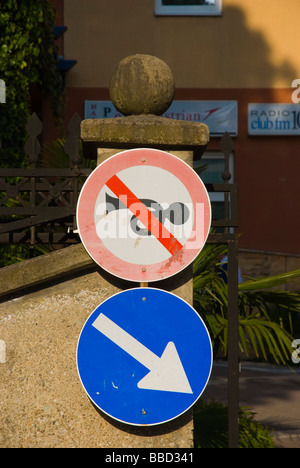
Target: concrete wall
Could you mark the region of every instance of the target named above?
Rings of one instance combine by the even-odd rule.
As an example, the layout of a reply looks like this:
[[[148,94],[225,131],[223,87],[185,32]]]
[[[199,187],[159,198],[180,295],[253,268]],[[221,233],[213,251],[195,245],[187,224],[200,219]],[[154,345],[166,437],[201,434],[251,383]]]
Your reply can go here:
[[[82,246],[80,244],[11,266],[0,270],[0,448],[181,448],[192,448],[193,426],[190,412],[170,423],[150,428],[142,428],[123,425],[103,416],[91,403],[80,382],[77,374],[76,359],[77,342],[84,323],[88,317],[101,302],[113,294],[132,285],[108,276],[104,277],[100,269],[96,267]],[[181,294],[180,282],[175,293]]]

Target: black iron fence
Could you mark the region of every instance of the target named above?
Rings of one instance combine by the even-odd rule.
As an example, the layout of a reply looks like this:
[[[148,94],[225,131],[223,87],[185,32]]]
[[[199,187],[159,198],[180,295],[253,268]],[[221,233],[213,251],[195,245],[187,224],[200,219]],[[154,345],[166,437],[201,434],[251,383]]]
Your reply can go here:
[[[25,152],[28,158],[28,168],[0,168],[0,244],[29,243],[32,247],[36,244],[58,244],[67,245],[79,241],[76,231],[76,209],[78,197],[82,186],[85,180],[92,170],[81,168],[80,145],[80,118],[76,113],[70,121],[68,127],[69,132],[64,145],[64,151],[69,157],[69,167],[44,168],[40,166],[39,161],[41,147],[38,138],[42,131],[42,124],[37,115],[33,114],[27,124],[26,129],[28,136],[25,146]]]
[[[69,158],[69,167],[44,168],[40,166],[40,144],[38,138],[42,131],[43,127],[37,115],[33,114],[27,123],[26,130],[29,135],[24,148],[28,159],[28,168],[0,168],[0,244],[29,243],[32,247],[36,244],[53,244],[68,245],[80,241],[76,231],[76,207],[80,191],[85,180],[92,170],[83,168],[80,151],[80,117],[75,113],[68,125],[69,133],[64,145],[64,150]],[[237,185],[229,182],[231,177],[229,170],[229,156],[233,149],[233,142],[229,134],[225,133],[220,142],[220,149],[225,159],[225,169],[222,175],[224,184],[207,184],[207,188],[210,193],[217,192],[224,192],[224,217],[220,219],[213,219],[212,226],[227,231],[229,227],[237,226]]]

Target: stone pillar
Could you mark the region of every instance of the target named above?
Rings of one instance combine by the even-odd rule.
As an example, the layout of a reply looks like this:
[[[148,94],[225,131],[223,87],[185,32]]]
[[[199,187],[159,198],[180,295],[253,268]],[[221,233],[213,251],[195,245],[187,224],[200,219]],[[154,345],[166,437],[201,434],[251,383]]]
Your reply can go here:
[[[168,66],[158,58],[146,55],[135,55],[123,59],[114,69],[110,84],[110,94],[113,104],[125,117],[110,119],[102,119],[84,120],[81,125],[81,134],[85,157],[96,159],[98,149],[110,148],[117,152],[123,149],[142,147],[156,148],[171,152],[178,151],[193,151],[194,157],[199,158],[205,149],[209,140],[209,129],[205,124],[188,121],[179,121],[161,117],[171,104],[173,100],[175,86],[172,74]],[[105,155],[104,159],[113,153]]]
[[[81,124],[81,135],[85,157],[96,159],[98,165],[108,158],[121,151],[139,147],[160,149],[172,153],[192,166],[194,157],[200,158],[209,140],[209,130],[205,124],[167,119],[160,116],[169,108],[173,100],[175,89],[174,79],[171,71],[167,64],[155,57],[147,55],[133,55],[122,60],[113,71],[110,83],[110,96],[114,105],[124,117],[109,119],[84,120]],[[151,283],[151,286],[171,291],[192,305],[193,299],[192,265],[180,273],[168,279]],[[192,411],[185,415],[182,430],[183,446],[191,447],[193,436]],[[152,429],[154,435],[156,429]]]
[[[173,74],[167,64],[158,58],[148,55],[137,54],[124,58],[113,70],[110,82],[110,96],[115,108],[126,117],[107,119],[100,119],[84,120],[81,125],[81,135],[85,157],[97,160],[98,165],[106,159],[123,150],[140,147],[160,149],[171,153],[183,160],[192,167],[194,158],[199,159],[203,153],[209,140],[209,129],[205,124],[188,121],[171,120],[160,116],[170,107],[173,100],[175,89]],[[167,280],[160,281],[152,286],[171,291],[184,299],[191,304],[193,303],[192,265],[181,273]]]

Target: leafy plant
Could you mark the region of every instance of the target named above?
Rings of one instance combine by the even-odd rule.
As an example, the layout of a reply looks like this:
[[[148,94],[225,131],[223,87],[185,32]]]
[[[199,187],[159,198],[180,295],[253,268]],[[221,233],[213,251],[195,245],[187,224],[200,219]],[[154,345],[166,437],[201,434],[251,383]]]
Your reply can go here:
[[[292,313],[300,314],[300,295],[296,292],[274,289],[273,288],[300,276],[300,269],[295,271],[265,278],[249,279],[238,285],[239,319],[239,350],[247,356],[254,352],[256,358],[267,360],[271,357],[276,364],[286,364],[291,355],[292,327],[288,330],[282,326],[282,321],[276,321],[273,311],[275,307],[287,316]],[[220,273],[221,264],[219,259],[227,253],[227,245],[221,245],[207,244],[201,252],[194,263],[194,301],[195,307],[207,324],[214,346],[214,352],[222,352],[223,356],[227,357],[228,339],[228,296],[227,285]]]
[[[59,138],[51,142],[47,142],[42,145],[41,151],[38,163],[40,167],[47,168],[66,168],[70,166],[69,157],[64,148],[65,142],[65,138]],[[80,147],[79,153],[81,161],[80,166],[81,168],[90,169],[94,169],[96,166],[96,161],[88,159],[83,156],[82,147]]]
[[[47,0],[28,0],[24,1],[12,0],[7,0],[1,3],[0,16],[0,78],[6,83],[6,103],[1,105],[0,124],[0,140],[2,144],[0,151],[1,167],[20,167],[24,162],[25,126],[30,114],[30,91],[32,86],[38,85],[44,97],[49,97],[52,105],[53,114],[57,119],[60,115],[63,107],[63,93],[60,74],[57,65],[56,50],[54,41],[53,28],[55,17],[55,10],[52,3]]]
[[[0,245],[0,268],[8,266],[31,258],[34,256],[42,255],[50,252],[54,250],[53,246],[47,245],[48,246],[39,245],[35,245],[33,249],[29,244],[13,244],[15,245],[8,244]]]
[[[8,244],[6,245],[0,245],[0,268],[47,253],[51,252],[56,248],[52,245],[44,244],[35,244],[31,246],[27,244],[22,244],[14,245]],[[39,167],[48,168],[66,168],[70,166],[69,157],[64,148],[65,143],[65,139],[60,138],[52,142],[47,142],[42,145],[38,163]],[[96,166],[96,162],[83,157],[82,148],[80,148],[80,156],[81,160],[80,167],[93,170]],[[17,204],[16,200],[7,197],[6,205],[11,207]],[[84,182],[85,178],[83,176],[81,182]],[[10,218],[14,218],[12,215]]]
[[[197,448],[228,448],[229,439],[228,438],[228,408],[221,403],[213,401],[207,401],[200,399],[194,408],[194,446]],[[274,448],[275,446],[272,435],[270,430],[254,419],[255,414],[243,408],[239,408],[239,448]]]

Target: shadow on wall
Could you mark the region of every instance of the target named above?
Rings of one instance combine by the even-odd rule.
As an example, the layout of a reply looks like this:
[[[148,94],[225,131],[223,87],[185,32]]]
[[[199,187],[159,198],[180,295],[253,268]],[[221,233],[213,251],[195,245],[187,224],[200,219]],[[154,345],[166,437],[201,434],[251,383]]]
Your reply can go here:
[[[224,54],[228,61],[231,56],[232,68],[227,70],[228,77],[235,82],[235,76],[239,77],[243,86],[236,83],[237,87],[248,87],[259,88],[272,87],[277,80],[285,81],[289,86],[296,73],[292,65],[288,61],[284,61],[278,65],[272,64],[272,44],[268,43],[263,30],[253,30],[249,25],[245,14],[242,9],[234,7],[224,7],[224,19],[228,17],[229,23],[235,25],[228,34],[230,41],[225,44]]]
[[[278,64],[272,63],[272,45],[268,41],[263,30],[254,29],[249,25],[247,17],[242,8],[230,6],[224,6],[222,16],[213,18],[194,17],[191,21],[184,21],[174,18],[174,26],[178,27],[175,38],[167,32],[160,30],[159,34],[162,40],[157,47],[156,53],[160,54],[161,58],[167,62],[173,71],[177,70],[175,77],[176,86],[180,87],[187,79],[187,70],[193,70],[192,87],[203,88],[217,87],[222,88],[268,88],[273,86],[276,81],[286,82],[288,87],[298,73],[287,59]],[[193,44],[194,56],[186,50],[189,44]],[[165,25],[161,23],[161,29]],[[195,49],[195,44],[199,45]]]

